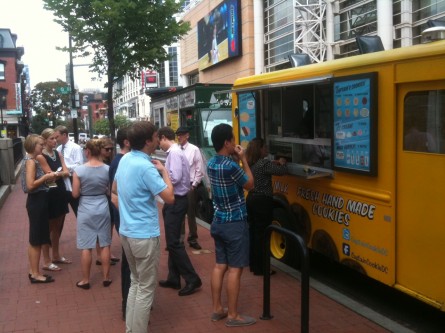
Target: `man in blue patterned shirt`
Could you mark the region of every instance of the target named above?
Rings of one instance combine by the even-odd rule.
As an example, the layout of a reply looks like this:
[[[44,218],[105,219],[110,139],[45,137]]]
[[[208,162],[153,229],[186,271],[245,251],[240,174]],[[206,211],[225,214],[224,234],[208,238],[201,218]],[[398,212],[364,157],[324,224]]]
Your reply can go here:
[[[231,327],[252,325],[256,322],[254,318],[237,313],[237,307],[241,276],[244,267],[249,265],[249,238],[246,207],[243,189],[250,190],[254,184],[252,174],[247,162],[243,148],[235,143],[232,126],[225,124],[219,124],[213,128],[211,138],[217,154],[209,162],[207,168],[212,190],[212,194],[215,210],[213,221],[211,227],[211,234],[214,239],[215,245],[216,263],[212,273],[211,284],[213,307],[212,321],[222,320],[227,317],[226,326]],[[227,290],[228,312],[224,310],[221,301],[221,294],[224,276],[228,272]],[[237,162],[242,161],[242,168]]]

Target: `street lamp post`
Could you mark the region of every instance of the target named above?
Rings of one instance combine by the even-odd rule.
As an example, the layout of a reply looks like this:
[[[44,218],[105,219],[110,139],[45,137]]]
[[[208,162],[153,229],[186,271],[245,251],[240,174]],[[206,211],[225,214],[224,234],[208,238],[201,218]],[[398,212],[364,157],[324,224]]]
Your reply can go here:
[[[1,123],[0,135],[3,139],[4,120],[3,117],[3,109],[5,106],[7,91],[7,89],[1,88],[0,89],[0,105]]]

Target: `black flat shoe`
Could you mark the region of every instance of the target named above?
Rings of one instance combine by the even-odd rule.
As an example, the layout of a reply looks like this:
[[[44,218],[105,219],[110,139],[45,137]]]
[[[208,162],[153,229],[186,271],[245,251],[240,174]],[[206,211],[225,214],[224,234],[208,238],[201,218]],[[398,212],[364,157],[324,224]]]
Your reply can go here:
[[[86,290],[90,289],[90,284],[88,283],[84,284],[80,284],[81,281],[78,281],[76,284],[77,287],[82,289]]]
[[[189,246],[196,250],[200,250],[203,248],[196,242],[192,243],[189,243]]]
[[[103,283],[104,288],[105,287],[109,287],[111,285],[112,281],[113,280],[104,280]]]
[[[43,283],[50,283],[56,281],[51,277],[45,276],[45,280],[40,280],[32,277],[32,276],[30,277],[30,281],[32,284]]]

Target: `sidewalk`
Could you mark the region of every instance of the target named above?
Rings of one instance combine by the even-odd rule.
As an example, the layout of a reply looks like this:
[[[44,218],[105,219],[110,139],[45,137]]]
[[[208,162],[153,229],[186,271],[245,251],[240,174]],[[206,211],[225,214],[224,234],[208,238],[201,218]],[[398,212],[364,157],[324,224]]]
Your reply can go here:
[[[51,273],[56,281],[49,284],[30,284],[28,277],[28,261],[27,257],[28,237],[28,221],[25,206],[26,196],[16,184],[0,211],[0,332],[41,333],[125,333],[125,325],[121,318],[120,265],[111,266],[112,285],[108,288],[103,287],[99,266],[92,265],[91,290],[81,290],[74,285],[81,278],[80,267],[80,251],[76,249],[76,224],[74,214],[70,213],[67,217],[61,240],[61,248],[64,256],[73,260],[71,265],[60,265],[63,271]],[[149,331],[155,333],[167,333],[174,332],[189,333],[226,332],[230,331],[243,332],[300,332],[300,282],[290,275],[280,270],[271,279],[271,308],[272,320],[264,321],[259,319],[262,313],[262,279],[245,270],[243,275],[239,303],[240,312],[258,318],[257,324],[242,328],[226,328],[223,322],[210,322],[211,306],[210,275],[214,263],[213,242],[207,229],[201,226],[198,231],[200,243],[205,251],[192,252],[190,247],[186,247],[195,268],[203,282],[202,290],[190,296],[179,297],[176,290],[157,288]],[[389,331],[311,288],[310,295],[310,332],[336,333],[355,332],[387,332]],[[167,254],[162,236],[161,257],[158,279],[164,279],[167,274]],[[121,252],[118,235],[113,236],[112,253],[120,256]]]

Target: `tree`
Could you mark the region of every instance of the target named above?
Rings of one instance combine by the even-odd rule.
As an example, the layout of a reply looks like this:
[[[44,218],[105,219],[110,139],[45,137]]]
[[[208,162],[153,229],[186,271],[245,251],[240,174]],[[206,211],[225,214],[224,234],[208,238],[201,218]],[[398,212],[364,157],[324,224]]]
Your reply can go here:
[[[34,114],[31,125],[33,132],[38,134],[42,132],[42,130],[48,127],[55,127],[64,120],[70,109],[69,105],[70,101],[69,95],[60,93],[58,89],[67,87],[66,82],[59,80],[57,81],[41,82],[37,84],[30,94],[29,102]]]
[[[95,133],[100,134],[107,135],[107,137],[110,133],[110,130],[109,123],[108,119],[99,119],[94,123],[93,128]]]
[[[189,29],[189,24],[184,22],[178,22],[174,15],[180,11],[183,1],[169,0],[98,0],[94,1],[76,0],[44,0],[44,8],[53,12],[56,17],[55,21],[61,25],[65,31],[69,32],[73,42],[72,52],[80,56],[89,56],[92,49],[93,61],[89,68],[98,74],[107,78],[105,86],[108,91],[108,116],[112,138],[114,139],[115,128],[113,104],[113,84],[128,75],[132,78],[139,78],[140,68],[155,68],[162,62],[168,59],[168,54],[163,47],[178,41]],[[68,47],[62,49],[68,52]]]
[[[110,128],[108,119],[104,118],[105,119],[100,119],[95,122],[93,126],[94,132],[106,135],[110,135]],[[131,124],[131,120],[129,120],[127,116],[118,114],[115,119],[116,130],[120,129],[121,128],[127,127]]]
[[[131,120],[129,120],[127,116],[119,114],[117,114],[115,119],[115,123],[116,127],[117,130],[121,128],[127,127],[131,124]]]

